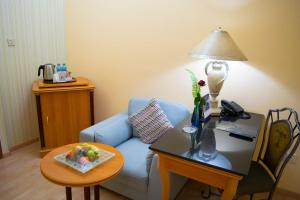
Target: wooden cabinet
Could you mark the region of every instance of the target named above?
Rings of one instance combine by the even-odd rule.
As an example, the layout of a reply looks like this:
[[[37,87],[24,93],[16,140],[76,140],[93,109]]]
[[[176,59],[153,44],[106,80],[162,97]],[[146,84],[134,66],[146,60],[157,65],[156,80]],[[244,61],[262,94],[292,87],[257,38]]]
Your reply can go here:
[[[36,101],[40,135],[41,151],[41,157],[52,149],[67,144],[74,143],[79,141],[79,135],[80,131],[94,124],[94,112],[93,97],[94,85],[88,80],[82,77],[78,77],[76,82],[64,84],[43,84],[41,80],[35,81],[32,88],[33,92],[36,96]]]

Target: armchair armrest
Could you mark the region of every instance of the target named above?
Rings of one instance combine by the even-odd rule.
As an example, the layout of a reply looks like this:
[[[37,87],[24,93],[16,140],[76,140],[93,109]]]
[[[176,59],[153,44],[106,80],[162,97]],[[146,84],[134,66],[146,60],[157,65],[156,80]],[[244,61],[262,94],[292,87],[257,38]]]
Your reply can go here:
[[[85,142],[93,142],[104,143],[112,146],[116,146],[125,141],[129,139],[132,135],[132,129],[128,121],[128,116],[127,112],[124,112],[111,117],[92,126],[88,128],[81,131],[80,134],[80,141]]]
[[[158,166],[158,159],[159,159],[157,154],[154,154],[153,158],[152,159],[151,166],[149,174],[148,191],[148,199],[161,199],[162,190],[162,186],[161,179]]]
[[[161,199],[162,195],[162,184],[159,169],[159,158],[158,154],[154,154],[152,161],[150,170],[149,174],[148,191],[148,199]],[[187,178],[171,172],[169,172],[170,184],[170,199],[175,199],[178,193],[187,181]]]

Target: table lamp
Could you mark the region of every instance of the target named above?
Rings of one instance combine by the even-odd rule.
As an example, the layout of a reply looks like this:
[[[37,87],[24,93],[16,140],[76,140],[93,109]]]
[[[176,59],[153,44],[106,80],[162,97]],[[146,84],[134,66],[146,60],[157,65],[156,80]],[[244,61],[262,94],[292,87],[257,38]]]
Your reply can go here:
[[[213,31],[207,38],[197,45],[191,53],[192,57],[200,59],[209,59],[213,60],[207,63],[205,67],[205,72],[207,76],[207,80],[209,89],[211,109],[210,112],[211,114],[218,115],[221,111],[218,107],[218,102],[217,98],[225,80],[227,77],[229,69],[228,65],[226,61],[247,61],[247,58],[245,56],[235,43],[228,33],[220,28]]]

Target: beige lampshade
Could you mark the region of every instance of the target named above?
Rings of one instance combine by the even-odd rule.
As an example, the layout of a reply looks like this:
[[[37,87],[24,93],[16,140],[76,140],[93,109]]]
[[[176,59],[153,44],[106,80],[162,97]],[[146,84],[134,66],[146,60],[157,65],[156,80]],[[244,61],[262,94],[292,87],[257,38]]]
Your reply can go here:
[[[198,45],[196,47],[191,53],[191,56],[196,58],[205,59],[225,60],[238,61],[246,61],[248,60],[242,52],[235,43],[228,33],[220,28],[219,28],[215,30],[209,35],[209,36]]]

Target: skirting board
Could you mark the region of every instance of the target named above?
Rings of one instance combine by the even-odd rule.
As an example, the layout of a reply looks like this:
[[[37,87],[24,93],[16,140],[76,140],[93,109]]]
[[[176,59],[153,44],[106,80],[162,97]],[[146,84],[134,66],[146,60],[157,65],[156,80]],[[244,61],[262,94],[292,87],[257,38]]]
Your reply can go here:
[[[282,188],[278,188],[277,187],[276,192],[284,196],[292,197],[298,199],[300,199],[300,193],[293,192]]]
[[[16,150],[31,144],[35,142],[39,141],[39,138],[35,138],[33,139],[28,141],[15,146],[11,147],[8,152],[4,153],[2,158],[6,157],[7,156],[11,155],[12,152]]]
[[[9,151],[14,151],[28,145],[33,143],[39,141],[39,138],[35,138],[33,139],[28,141],[17,145],[10,148]]]

